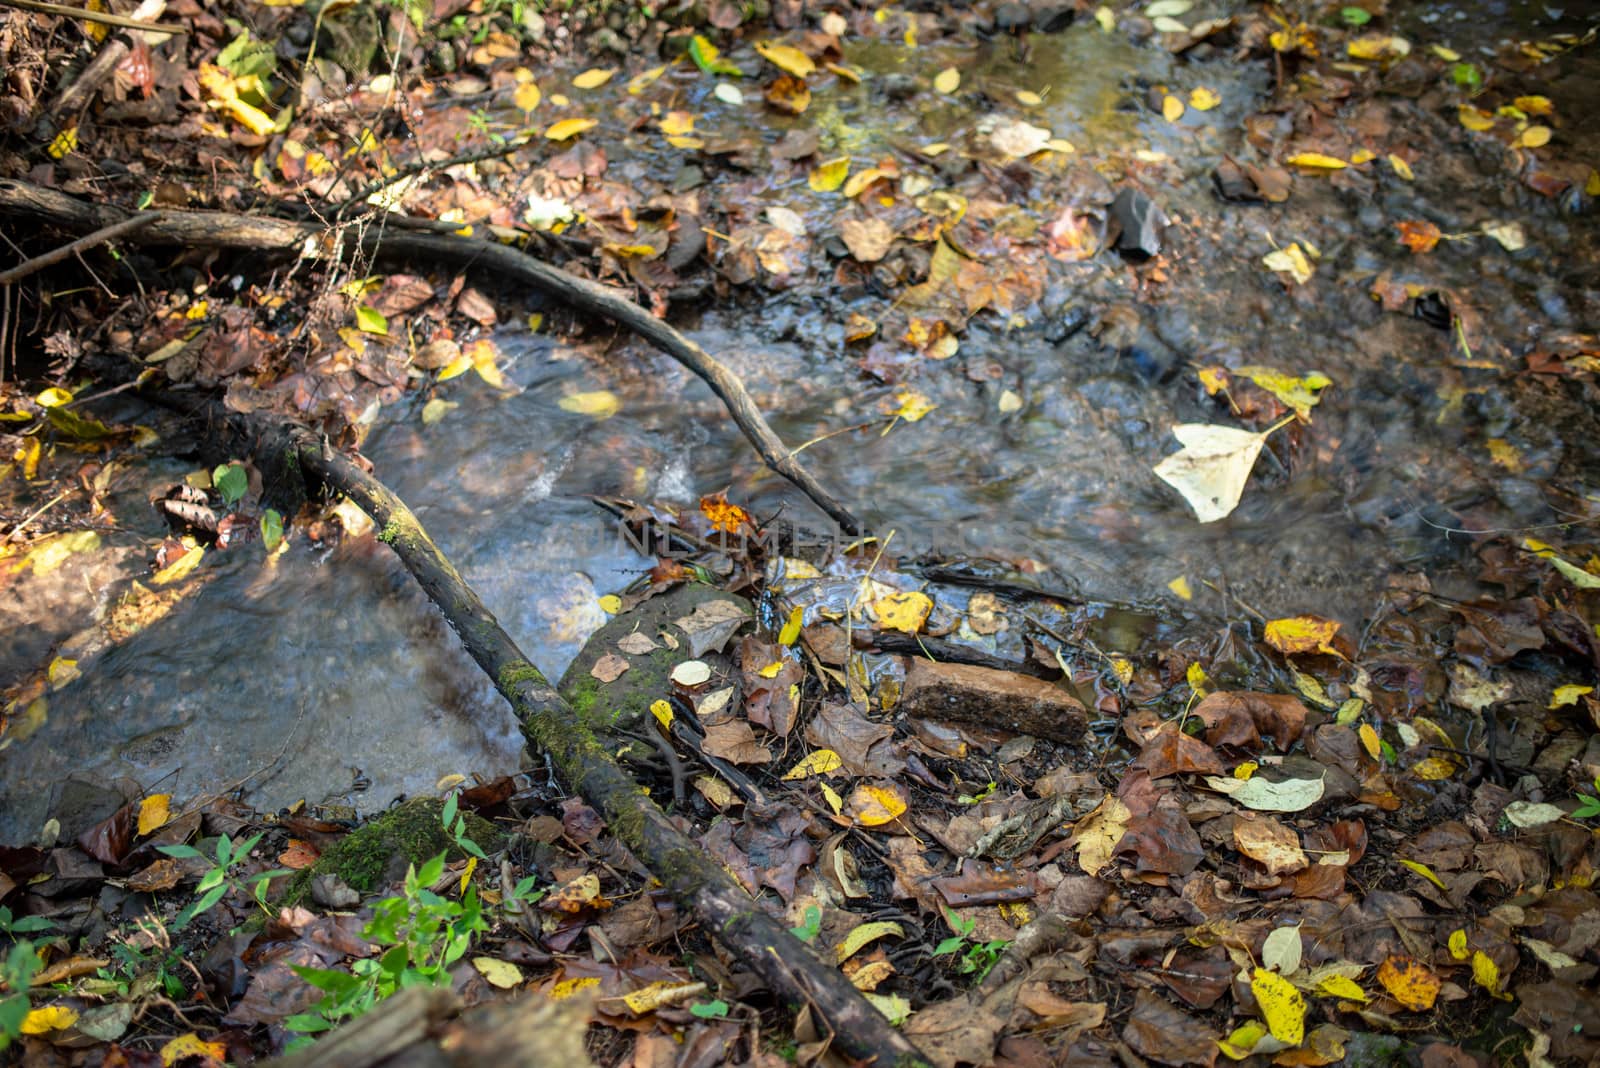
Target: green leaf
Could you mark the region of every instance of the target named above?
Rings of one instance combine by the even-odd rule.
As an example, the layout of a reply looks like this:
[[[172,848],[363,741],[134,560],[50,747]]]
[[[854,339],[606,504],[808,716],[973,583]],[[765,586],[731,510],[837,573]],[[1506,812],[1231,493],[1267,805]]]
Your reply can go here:
[[[1474,64],[1462,62],[1454,64],[1452,68],[1452,77],[1456,85],[1475,90],[1482,86],[1482,76]]]
[[[698,1002],[689,1006],[689,1011],[696,1017],[707,1019],[719,1019],[724,1018],[728,1015],[729,1007],[727,1003],[719,999],[708,1002]]]
[[[282,541],[284,528],[282,515],[274,509],[268,508],[260,519],[260,527],[263,541],[268,552],[274,552]]]
[[[363,332],[383,336],[388,336],[389,332],[386,316],[369,306],[361,305],[356,308],[356,319],[358,328]]]
[[[444,853],[440,853],[425,863],[423,867],[416,875],[416,881],[419,886],[428,886],[438,881],[442,875],[447,855]]]
[[[708,74],[725,74],[740,78],[743,73],[741,69],[724,59],[720,58],[720,51],[704,36],[696,34],[692,39],[687,52],[701,71]]]
[[[194,847],[186,844],[172,845],[158,846],[157,850],[165,855],[179,859],[204,858],[204,854]]]
[[[298,965],[289,965],[290,969],[311,986],[330,993],[339,994],[355,990],[362,985],[358,979],[348,973],[339,970],[318,968]]]
[[[1371,13],[1362,8],[1353,6],[1347,6],[1342,9],[1340,13],[1342,19],[1349,25],[1358,27],[1367,24],[1372,18]]]
[[[441,823],[448,831],[456,818],[458,803],[458,795],[453,792],[446,798],[441,811]]]
[[[291,1016],[283,1020],[283,1025],[286,1030],[302,1033],[313,1033],[329,1030],[334,1026],[332,1022],[321,1016],[306,1013]]]
[[[958,936],[954,936],[945,939],[939,943],[933,953],[935,956],[953,953],[960,949],[963,943],[963,939]]]
[[[243,466],[232,463],[218,466],[213,472],[212,477],[213,485],[227,506],[231,507],[240,501],[248,490],[248,476]]]

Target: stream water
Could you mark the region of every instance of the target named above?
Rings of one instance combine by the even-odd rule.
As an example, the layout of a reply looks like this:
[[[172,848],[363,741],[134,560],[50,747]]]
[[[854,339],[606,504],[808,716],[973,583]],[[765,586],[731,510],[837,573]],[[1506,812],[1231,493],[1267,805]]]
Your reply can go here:
[[[870,40],[846,55],[869,74],[863,87],[820,95],[805,119],[864,160],[900,142],[954,138],[984,120],[985,103],[973,96],[887,102],[872,86],[890,73],[924,79],[957,64],[967,84],[1044,96],[1029,120],[1071,140],[1084,158],[1141,149],[1143,182],[1168,214],[1169,280],[1153,300],[1109,252],[1052,278],[1044,298],[1010,329],[973,322],[955,357],[906,380],[938,405],[926,418],[882,432],[897,387],[872,381],[843,353],[847,314],[882,308],[882,300],[805,285],[763,294],[758,287],[680,319],[683,328],[741,375],[785,441],[799,444],[859,422],[871,427],[818,442],[801,454],[818,478],[897,545],[1032,561],[1090,599],[1139,603],[1172,619],[1311,612],[1360,628],[1392,572],[1425,571],[1436,588],[1465,595],[1479,590],[1470,541],[1454,531],[1557,523],[1600,493],[1596,414],[1575,387],[1522,374],[1501,352],[1600,322],[1592,211],[1512,185],[1497,157],[1423,156],[1416,181],[1338,185],[1301,177],[1286,205],[1226,205],[1213,195],[1210,172],[1223,152],[1240,154],[1244,120],[1270,87],[1261,64],[1184,64],[1087,23],[1034,40],[1025,65],[1007,42],[908,49]],[[79,664],[83,674],[14,726],[0,757],[0,841],[27,841],[53,813],[70,832],[104,811],[116,780],[185,797],[242,784],[248,801],[268,810],[302,797],[374,809],[452,773],[496,774],[518,767],[520,742],[510,715],[385,548],[369,536],[321,550],[300,538],[275,562],[252,550],[207,566],[205,586],[166,617]],[[722,489],[759,512],[817,521],[808,505],[760,464],[705,386],[637,341],[572,348],[511,328],[497,336],[517,391],[500,395],[469,374],[440,390],[459,406],[428,427],[410,403],[385,412],[365,451],[528,654],[554,677],[603,618],[596,600],[648,568],[587,494],[685,502]],[[1207,364],[1259,364],[1331,378],[1309,428],[1271,442],[1236,513],[1206,526],[1149,469],[1178,446],[1167,431],[1174,422],[1227,422],[1192,373]],[[193,466],[163,458],[135,464],[118,481],[120,532],[54,571],[0,585],[1,686],[37,671],[146,567],[162,525],[143,501]],[[1482,321],[1480,350],[1468,353],[1428,322],[1382,311],[1368,289],[1384,269],[1463,295]],[[1562,135],[1600,157],[1595,59],[1581,50],[1538,75],[1568,123]],[[1521,223],[1527,247],[1512,253],[1485,237],[1442,242],[1423,265],[1394,239],[1394,220],[1423,218],[1458,234],[1501,220]],[[738,175],[739,192],[793,211],[820,233],[834,208],[811,193],[800,178]],[[772,140],[778,132],[760,110],[719,104],[704,83],[685,91],[704,128]],[[1485,24],[1460,22],[1465,7],[1431,4],[1410,23],[1418,39],[1487,45]],[[1292,240],[1311,240],[1321,252],[1315,285],[1288,290],[1259,260]],[[1215,89],[1224,104],[1173,124],[1145,105],[1149,86]],[[680,163],[620,139],[611,176],[647,180]],[[1363,126],[1380,145],[1423,143],[1432,131],[1402,128],[1400,108],[1375,105]],[[561,409],[565,393],[610,389],[622,408],[605,421]],[[1094,198],[1097,178],[1086,165],[1078,177],[1017,196]],[[1535,7],[1512,4],[1525,32],[1550,32]],[[1106,326],[1052,342],[1074,318]],[[1181,575],[1197,593],[1184,602],[1168,586]]]

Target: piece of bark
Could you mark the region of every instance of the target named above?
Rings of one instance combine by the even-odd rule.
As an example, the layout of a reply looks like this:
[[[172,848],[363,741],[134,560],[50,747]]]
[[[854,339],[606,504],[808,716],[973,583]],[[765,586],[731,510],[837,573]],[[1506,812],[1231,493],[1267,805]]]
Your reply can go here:
[[[1084,705],[1058,687],[1032,677],[980,667],[913,659],[910,663],[897,710],[911,716],[976,724],[1067,742],[1080,741],[1086,729],[1087,715]]]

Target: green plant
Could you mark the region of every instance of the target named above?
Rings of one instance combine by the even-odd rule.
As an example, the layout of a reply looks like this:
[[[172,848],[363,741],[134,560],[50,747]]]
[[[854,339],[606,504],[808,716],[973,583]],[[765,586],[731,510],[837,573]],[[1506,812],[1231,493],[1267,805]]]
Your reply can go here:
[[[44,917],[30,916],[15,919],[9,907],[0,906],[0,935],[13,937],[20,935],[45,931],[54,927],[54,922]]]
[[[815,906],[811,906],[806,909],[803,924],[790,929],[790,933],[803,942],[809,943],[815,940],[820,933],[821,915],[820,909]]]
[[[363,937],[381,947],[376,956],[354,961],[349,971],[292,966],[297,974],[325,994],[308,1012],[289,1017],[284,1027],[302,1035],[290,1044],[293,1049],[311,1042],[310,1035],[333,1028],[343,1021],[360,1015],[402,988],[421,985],[443,986],[451,982],[448,969],[466,953],[475,937],[488,929],[476,888],[469,886],[459,902],[445,899],[429,888],[442,877],[446,855],[442,853],[425,863],[420,871],[413,865],[408,868],[402,894],[378,901],[371,920],[363,927]]]
[[[238,503],[248,491],[248,475],[244,467],[234,462],[216,467],[212,475],[212,484],[226,506],[231,507]]]
[[[135,922],[132,932],[120,928],[109,933],[111,966],[97,969],[93,977],[74,983],[57,984],[57,989],[70,993],[91,994],[98,997],[114,997],[119,1000],[138,999],[158,992],[173,1000],[183,1000],[187,995],[187,988],[181,976],[183,955],[173,944],[169,930],[155,916],[148,916]]]
[[[211,909],[231,891],[239,891],[252,900],[266,914],[272,913],[265,896],[271,879],[291,873],[285,869],[273,869],[245,877],[236,876],[232,870],[245,859],[262,838],[262,833],[257,834],[235,845],[227,835],[221,835],[216,846],[214,864],[203,876],[196,888],[197,898],[182,910],[174,920],[172,930],[183,930],[197,916]],[[209,859],[197,848],[187,845],[158,846],[160,852],[176,859]]]
[[[707,1002],[697,1002],[689,1006],[690,1014],[703,1019],[718,1019],[727,1018],[729,1011],[729,1005],[724,1001],[719,999]]]
[[[1340,16],[1347,25],[1358,27],[1367,24],[1372,18],[1371,13],[1362,8],[1354,6],[1347,6],[1341,9]]]
[[[0,996],[0,1051],[6,1050],[21,1033],[21,1028],[31,1008],[28,995],[33,977],[42,965],[32,941],[20,940],[13,945],[4,960],[0,962],[0,986],[7,992]]]
[[[993,967],[1009,942],[1005,940],[995,940],[980,942],[971,937],[977,922],[972,919],[964,919],[947,908],[944,913],[953,933],[938,944],[934,951],[933,956],[955,955],[956,968],[961,974],[973,976],[973,982],[981,981]]]
[[[446,832],[463,852],[485,862],[489,859],[480,846],[466,834],[466,821],[464,816],[458,814],[458,794],[452,793],[446,799],[441,810],[441,823]]]
[[[1570,815],[1575,819],[1589,819],[1600,815],[1600,776],[1597,776],[1593,784],[1594,793],[1576,792],[1575,797],[1579,805]]]

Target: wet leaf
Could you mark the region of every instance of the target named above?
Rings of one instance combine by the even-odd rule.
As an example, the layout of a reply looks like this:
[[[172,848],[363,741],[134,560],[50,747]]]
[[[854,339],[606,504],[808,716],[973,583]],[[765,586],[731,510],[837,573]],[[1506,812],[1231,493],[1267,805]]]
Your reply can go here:
[[[1016,159],[1026,157],[1044,149],[1053,136],[1050,130],[1016,120],[1004,120],[990,133],[990,143],[998,151],[1009,158]]]
[[[1275,250],[1263,257],[1263,264],[1271,270],[1288,275],[1298,284],[1305,284],[1313,276],[1314,267],[1299,243],[1295,242],[1284,248]]]
[[[811,95],[806,82],[802,79],[787,74],[780,76],[765,89],[764,96],[767,102],[780,111],[790,115],[799,115],[806,111],[811,100]]]
[[[1521,224],[1517,221],[1485,223],[1481,228],[1481,232],[1495,240],[1508,252],[1516,252],[1526,247],[1527,243],[1526,233]]]
[[[1400,242],[1414,253],[1419,254],[1431,251],[1438,243],[1442,233],[1435,224],[1427,221],[1407,221],[1397,222],[1396,226],[1400,233]]]
[[[575,76],[572,80],[572,84],[577,88],[587,90],[595,89],[607,83],[615,75],[615,70],[611,68],[590,68]]]
[[[1552,692],[1551,699],[1546,708],[1553,709],[1576,704],[1579,698],[1595,691],[1593,686],[1574,684],[1566,684],[1555,688]]]
[[[933,87],[937,92],[947,95],[954,94],[960,86],[961,76],[958,68],[950,67],[942,70],[936,75],[933,81]]]
[[[525,113],[530,112],[537,108],[542,99],[542,93],[536,82],[529,80],[519,83],[513,94],[513,104]]]
[[[1269,645],[1286,654],[1317,652],[1339,655],[1329,643],[1340,628],[1340,623],[1314,616],[1305,615],[1272,620],[1266,624],[1264,638]]]
[[[1284,162],[1301,167],[1316,170],[1332,170],[1343,169],[1348,166],[1345,160],[1332,156],[1314,152],[1302,152],[1288,156]]]
[[[1162,115],[1169,122],[1178,122],[1186,111],[1185,105],[1180,98],[1169,93],[1162,100]]]
[[[754,530],[756,526],[755,521],[748,511],[740,506],[727,501],[724,491],[716,494],[701,496],[699,503],[700,511],[710,523],[712,530],[729,533],[737,533],[742,530]]]
[[[779,635],[779,645],[792,646],[799,637],[803,628],[804,606],[800,604],[792,610]]]
[[[1175,595],[1185,601],[1191,601],[1194,595],[1192,587],[1186,576],[1180,575],[1169,582],[1166,587]]]
[[[1210,88],[1201,86],[1191,90],[1189,97],[1189,105],[1195,109],[1202,112],[1212,110],[1221,104],[1221,96]]]
[[[803,79],[815,71],[816,67],[812,59],[803,52],[791,46],[757,42],[754,46],[756,52],[786,73],[796,78]]]
[[[692,37],[688,50],[690,58],[702,72],[709,74],[723,74],[737,77],[742,76],[742,72],[738,67],[726,60],[720,58],[720,50],[702,35],[697,34]]]
[[[1280,1041],[1297,1046],[1304,1040],[1306,1005],[1303,995],[1289,980],[1278,974],[1259,967],[1252,971],[1251,990],[1259,1004],[1270,1034]]]
[[[596,120],[588,118],[570,118],[557,122],[546,130],[544,135],[547,139],[555,141],[565,141],[599,125]]]
[[[850,161],[849,157],[840,157],[820,164],[809,173],[808,184],[814,192],[829,192],[837,190],[845,181],[849,173]]]
[[[1249,818],[1242,815],[1234,822],[1234,843],[1239,852],[1263,865],[1269,874],[1276,875],[1298,872],[1308,866],[1309,860],[1300,845],[1298,834],[1290,827],[1270,817],[1260,816]]]
[[[571,393],[559,399],[558,405],[562,410],[578,414],[587,415],[602,420],[612,417],[620,410],[621,404],[616,395],[607,390]]]
[[[1384,987],[1402,1006],[1413,1011],[1426,1011],[1432,1008],[1442,985],[1441,980],[1425,965],[1409,956],[1394,955],[1385,959],[1378,969],[1377,978]]]
[[[1549,143],[1552,133],[1551,128],[1541,125],[1534,125],[1527,128],[1519,135],[1516,143],[1519,147],[1528,148],[1541,147]]]
[[[1410,165],[1406,160],[1395,154],[1390,154],[1387,159],[1391,167],[1398,176],[1404,180],[1409,182],[1414,180],[1414,174]]]
[[[1226,517],[1237,507],[1252,468],[1267,438],[1276,427],[1258,433],[1225,426],[1202,424],[1177,424],[1171,431],[1185,447],[1180,452],[1170,455],[1154,468],[1154,473],[1178,491],[1192,507],[1200,523],[1209,523]]]
[[[894,395],[897,406],[891,414],[896,419],[908,422],[917,422],[938,406],[923,394],[914,390],[900,390]]]
[[[674,718],[674,713],[670,702],[664,699],[657,699],[650,704],[650,711],[663,728],[670,729]]]
[[[1464,103],[1458,106],[1458,120],[1463,127],[1476,132],[1486,132],[1493,129],[1495,122],[1494,116],[1472,105]]]
[[[932,600],[923,593],[913,591],[888,594],[872,602],[872,610],[880,625],[888,629],[914,634],[921,630],[933,607]]]
[[[887,222],[875,217],[866,219],[846,218],[840,225],[840,235],[854,258],[860,262],[869,263],[880,261],[890,248],[897,235]]]
[[[1565,577],[1577,587],[1587,589],[1600,589],[1600,576],[1580,568],[1558,555],[1551,546],[1532,538],[1525,538],[1522,543],[1523,547],[1538,556],[1547,560]]]
[[[1472,973],[1475,982],[1496,998],[1507,1001],[1513,1000],[1511,996],[1502,990],[1502,977],[1498,966],[1494,960],[1481,950],[1475,950],[1472,957]]]
[[[78,1013],[70,1007],[61,1005],[47,1005],[30,1010],[21,1022],[20,1033],[27,1035],[36,1035],[45,1034],[70,1027],[77,1021]]]
[[[1074,825],[1070,841],[1074,844],[1080,867],[1087,875],[1095,876],[1109,864],[1116,848],[1124,836],[1132,813],[1126,804],[1111,795],[1106,795],[1097,807]]]
[[[734,106],[742,105],[744,101],[744,95],[738,87],[730,83],[722,82],[717,84],[713,91],[713,95],[721,102]]]
[[[1377,60],[1389,58],[1402,58],[1411,52],[1411,43],[1406,38],[1379,33],[1361,35],[1347,43],[1347,52],[1352,58],[1366,60]]]

